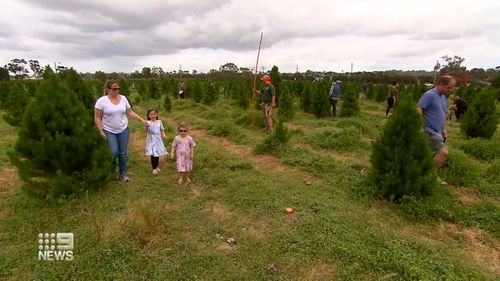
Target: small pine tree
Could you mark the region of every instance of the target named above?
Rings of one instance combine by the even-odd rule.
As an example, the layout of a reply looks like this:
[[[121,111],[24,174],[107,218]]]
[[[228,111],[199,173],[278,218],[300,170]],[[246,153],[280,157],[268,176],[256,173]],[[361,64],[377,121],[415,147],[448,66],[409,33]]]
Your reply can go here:
[[[46,198],[55,198],[68,197],[76,193],[92,189],[96,189],[103,185],[110,171],[111,158],[107,146],[91,123],[91,117],[87,115],[83,106],[78,100],[76,94],[67,87],[49,68],[44,71],[44,78],[37,91],[34,101],[28,105],[21,128],[18,133],[18,139],[14,151],[10,153],[11,162],[17,167],[20,178],[24,182],[23,190],[31,196]]]
[[[147,96],[152,99],[158,99],[160,96],[160,92],[158,84],[156,80],[148,80],[147,83],[147,90],[148,94]]]
[[[303,91],[301,97],[300,103],[301,107],[304,112],[309,113],[311,112],[311,105],[312,87],[310,83],[306,83],[303,88]]]
[[[137,92],[140,98],[140,100],[146,101],[150,99],[149,98],[147,88],[145,84],[145,81],[139,80],[140,81],[136,81],[135,85],[136,83]]]
[[[10,92],[10,88],[12,84],[11,82],[7,81],[0,81],[0,108],[2,108],[2,109],[6,107],[7,98],[8,98]]]
[[[369,175],[370,180],[377,188],[377,195],[394,200],[399,200],[406,195],[424,196],[430,194],[437,184],[436,180],[437,176],[431,152],[428,146],[426,138],[421,132],[422,121],[419,115],[416,111],[413,102],[408,98],[400,100],[400,103],[393,113],[392,118],[388,120],[378,140],[372,144],[372,153],[370,161],[372,166],[372,170]]]
[[[496,94],[493,90],[483,89],[477,93],[471,102],[470,105],[461,122],[461,129],[467,137],[476,138],[480,137],[485,138],[491,138],[495,133],[498,120],[496,109]]]
[[[346,85],[341,93],[340,98],[342,102],[342,104],[340,112],[340,117],[353,117],[358,116],[360,112],[359,101],[359,95],[357,91],[350,85]]]
[[[292,120],[294,118],[295,114],[295,110],[293,102],[293,98],[292,94],[288,89],[288,87],[284,86],[282,88],[278,114],[279,114],[279,118],[284,121]]]
[[[120,79],[118,82],[118,83],[120,87],[120,94],[125,96],[129,99],[131,91],[130,92],[130,88],[128,84],[124,79]]]
[[[169,95],[165,95],[163,105],[164,109],[168,112],[170,112],[172,107],[172,105],[171,100]]]
[[[388,85],[384,84],[380,85],[376,85],[374,88],[375,93],[374,94],[374,98],[376,102],[382,102],[386,101],[389,93],[389,90]]]
[[[312,113],[318,118],[328,116],[330,107],[329,98],[329,84],[330,84],[327,80],[324,80],[314,83],[313,88],[313,92],[311,102],[312,109]]]
[[[189,80],[186,84],[186,92],[190,95],[186,97],[194,100],[194,101],[200,103],[204,95],[204,92],[199,80]]]
[[[10,125],[15,126],[20,126],[26,108],[30,101],[28,94],[20,81],[14,81],[9,89],[9,93],[7,97],[5,105],[6,113],[3,117]]]
[[[204,95],[202,99],[202,103],[208,105],[212,105],[217,101],[218,97],[215,86],[214,86],[213,82],[209,81],[206,86],[206,90]]]
[[[272,134],[268,135],[263,141],[256,146],[255,151],[257,153],[270,153],[274,152],[281,147],[285,146],[289,141],[291,135],[288,129],[284,125],[282,120],[279,120]]]
[[[278,107],[281,102],[281,97],[282,77],[281,73],[279,71],[277,66],[273,66],[269,74],[269,75],[271,78],[272,83],[275,89],[275,100]]]

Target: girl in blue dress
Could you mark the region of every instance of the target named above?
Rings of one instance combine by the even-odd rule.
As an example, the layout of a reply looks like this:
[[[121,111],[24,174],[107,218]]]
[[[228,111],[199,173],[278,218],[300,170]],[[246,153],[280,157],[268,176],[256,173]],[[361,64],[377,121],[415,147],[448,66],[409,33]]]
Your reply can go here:
[[[147,133],[146,148],[145,152],[146,156],[151,156],[152,174],[156,175],[160,171],[159,164],[159,157],[168,154],[163,142],[162,137],[166,138],[165,130],[161,120],[159,120],[157,112],[154,108],[150,108],[147,112],[147,124],[148,122]]]

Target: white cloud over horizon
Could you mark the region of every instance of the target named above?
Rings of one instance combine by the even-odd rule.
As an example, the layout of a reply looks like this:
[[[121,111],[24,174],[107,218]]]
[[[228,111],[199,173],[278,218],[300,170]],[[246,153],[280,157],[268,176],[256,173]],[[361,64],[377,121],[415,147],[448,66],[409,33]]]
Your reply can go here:
[[[349,1],[331,0],[303,1],[185,0],[102,1],[92,0],[3,0],[0,12],[0,66],[15,58],[36,59],[43,65],[57,62],[82,72],[107,71],[132,72],[146,66],[160,66],[166,71],[177,70],[181,64],[183,70],[207,72],[228,62],[254,69],[260,32],[264,35],[259,65],[268,69],[275,65],[283,72],[312,70],[319,71],[349,71],[353,62],[354,71],[399,70],[432,70],[436,61],[445,55],[465,57],[464,65],[470,68],[493,68],[500,65],[500,20],[497,15],[500,11],[500,1],[486,0],[473,2],[464,0],[448,1],[433,1],[357,0]]]

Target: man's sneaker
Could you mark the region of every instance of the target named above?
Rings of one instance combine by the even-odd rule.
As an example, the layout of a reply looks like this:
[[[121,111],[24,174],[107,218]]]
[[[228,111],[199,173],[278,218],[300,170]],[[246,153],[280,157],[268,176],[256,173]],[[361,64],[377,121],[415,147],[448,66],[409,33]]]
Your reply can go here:
[[[129,180],[128,176],[126,175],[121,175],[120,177],[120,181],[123,182],[128,182]]]

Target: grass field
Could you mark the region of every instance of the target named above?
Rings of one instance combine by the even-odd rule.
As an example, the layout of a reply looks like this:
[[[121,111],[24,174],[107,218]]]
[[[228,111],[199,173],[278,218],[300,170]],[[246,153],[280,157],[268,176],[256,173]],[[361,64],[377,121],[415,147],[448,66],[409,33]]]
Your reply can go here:
[[[254,154],[254,148],[266,135],[260,130],[234,124],[236,119],[245,121],[247,114],[223,98],[213,107],[196,104],[186,100],[174,101],[172,113],[167,113],[159,106],[160,100],[134,106],[136,112],[144,116],[149,105],[159,108],[160,119],[167,125],[168,144],[172,140],[174,124],[182,120],[191,124],[191,134],[197,143],[192,184],[181,187],[176,184],[176,174],[173,160],[164,160],[160,175],[152,175],[148,157],[144,156],[145,134],[137,122],[131,121],[128,169],[131,180],[124,184],[113,180],[106,188],[69,201],[48,203],[27,198],[20,190],[21,184],[5,153],[15,144],[16,131],[0,119],[0,251],[0,280],[498,280],[500,276],[500,184],[493,168],[497,160],[478,159],[462,152],[466,141],[459,133],[459,125],[452,121],[450,125],[450,153],[465,156],[470,169],[477,171],[474,181],[454,185],[453,171],[439,175],[446,181],[433,196],[421,201],[409,200],[402,205],[378,200],[367,195],[367,173],[370,169],[370,142],[375,140],[386,121],[383,104],[361,101],[361,117],[346,119],[318,119],[300,112],[294,120],[286,124],[292,135],[289,146],[271,154]],[[75,236],[74,261],[39,261],[37,255],[37,235],[42,232],[72,232]],[[296,210],[291,215],[284,212],[287,206]],[[492,142],[500,144],[498,131]],[[236,243],[227,243],[228,238],[233,238]]]

